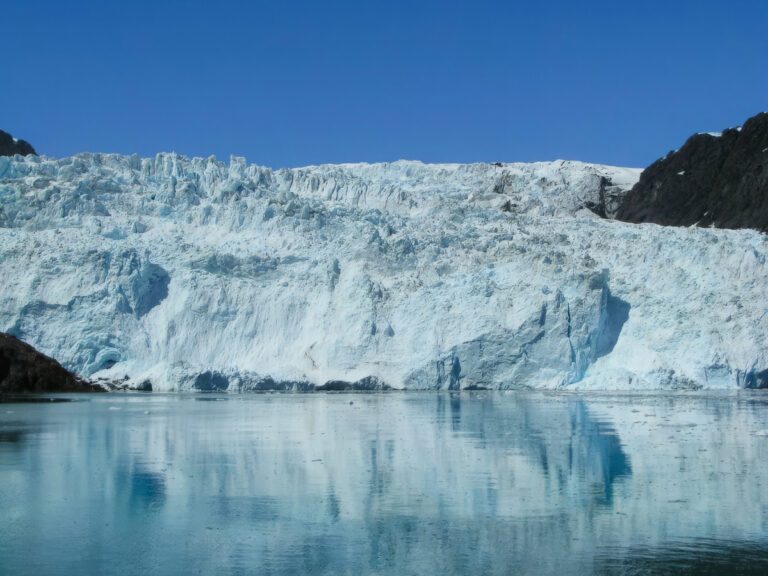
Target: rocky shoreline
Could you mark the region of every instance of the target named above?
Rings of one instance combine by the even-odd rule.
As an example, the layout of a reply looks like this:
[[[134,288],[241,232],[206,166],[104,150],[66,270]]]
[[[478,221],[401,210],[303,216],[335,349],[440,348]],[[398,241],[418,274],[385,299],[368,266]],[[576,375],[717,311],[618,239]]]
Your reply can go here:
[[[64,368],[55,360],[41,353],[31,346],[9,334],[0,333],[0,395],[5,394],[67,392],[104,392],[105,388],[80,377]]]

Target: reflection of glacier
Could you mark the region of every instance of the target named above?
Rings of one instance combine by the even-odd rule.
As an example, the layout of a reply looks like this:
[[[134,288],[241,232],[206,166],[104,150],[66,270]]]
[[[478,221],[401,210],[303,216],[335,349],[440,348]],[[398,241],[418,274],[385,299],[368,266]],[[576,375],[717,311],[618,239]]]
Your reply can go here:
[[[630,462],[611,423],[591,417],[585,402],[579,398],[564,402],[559,400],[543,403],[537,398],[523,395],[510,397],[501,404],[488,402],[489,411],[477,408],[484,405],[468,401],[459,394],[437,396],[437,423],[450,419],[451,430],[497,447],[501,442],[505,449],[524,456],[528,462],[537,464],[546,482],[558,490],[567,485],[574,474],[600,491],[590,491],[589,498],[607,502],[611,499],[614,482],[623,476],[631,474]],[[557,409],[554,414],[567,428],[558,433],[552,429],[550,419],[553,415],[553,402]]]
[[[227,573],[401,573],[404,565],[416,573],[511,573],[582,573],[598,562],[601,550],[652,547],[683,538],[749,539],[768,535],[768,441],[750,433],[768,426],[765,407],[732,399],[611,397],[588,399],[568,396],[506,395],[393,394],[232,397],[203,402],[186,397],[108,398],[46,411],[44,421],[0,444],[0,503],[14,531],[0,537],[0,550],[24,542],[44,548],[77,518],[81,521],[65,555],[103,562],[130,560],[139,571],[161,573],[164,566],[183,572],[215,573],[214,567],[232,567]],[[47,574],[44,554],[30,565]]]

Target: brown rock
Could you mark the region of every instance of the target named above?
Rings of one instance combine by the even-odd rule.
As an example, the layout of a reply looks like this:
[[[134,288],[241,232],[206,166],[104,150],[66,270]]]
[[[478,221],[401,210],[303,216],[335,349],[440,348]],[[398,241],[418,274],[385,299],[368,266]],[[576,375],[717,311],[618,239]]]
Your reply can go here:
[[[89,382],[68,371],[55,360],[39,352],[34,348],[9,334],[0,333],[0,394],[7,393],[94,392],[104,391],[104,389]]]

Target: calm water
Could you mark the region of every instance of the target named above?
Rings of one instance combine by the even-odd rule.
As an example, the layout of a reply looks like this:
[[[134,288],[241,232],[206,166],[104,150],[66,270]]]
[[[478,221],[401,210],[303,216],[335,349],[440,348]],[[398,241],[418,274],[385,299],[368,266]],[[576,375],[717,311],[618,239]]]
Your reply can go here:
[[[78,574],[392,574],[768,574],[768,395],[700,396],[581,396],[526,393],[490,394],[391,393],[364,395],[255,395],[241,396],[103,395],[69,403],[0,404],[0,575]]]

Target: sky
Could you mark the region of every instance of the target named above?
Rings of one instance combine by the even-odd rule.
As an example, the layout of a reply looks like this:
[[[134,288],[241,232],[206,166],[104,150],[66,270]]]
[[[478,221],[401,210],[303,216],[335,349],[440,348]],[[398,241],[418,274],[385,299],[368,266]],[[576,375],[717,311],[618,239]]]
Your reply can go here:
[[[570,159],[626,166],[646,166],[698,131],[713,131],[736,125],[768,107],[768,2],[764,0],[567,1],[297,0],[253,1],[140,0],[10,0],[2,4],[4,56],[0,70],[0,128],[31,142],[42,155],[65,156],[85,151],[151,155],[168,150],[191,156],[245,156],[250,162],[277,167],[336,162],[375,162],[411,159],[429,162],[478,162]]]

